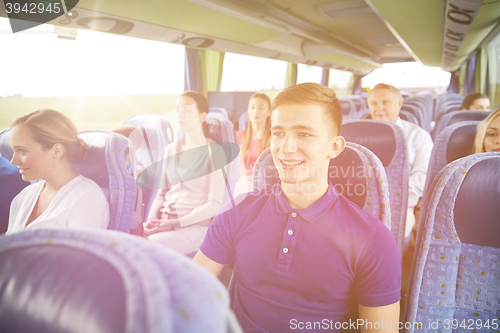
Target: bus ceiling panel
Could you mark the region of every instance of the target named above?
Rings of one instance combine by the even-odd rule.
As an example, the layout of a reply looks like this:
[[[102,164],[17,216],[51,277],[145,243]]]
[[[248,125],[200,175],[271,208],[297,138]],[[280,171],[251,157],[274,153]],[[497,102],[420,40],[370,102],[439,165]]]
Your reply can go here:
[[[336,68],[339,69],[346,69],[348,70],[353,68],[361,70],[366,72],[362,74],[366,74],[371,71],[378,68],[382,67],[381,65],[373,62],[368,62],[360,59],[354,58],[338,52],[333,52],[328,54],[316,57],[314,59],[321,61],[338,64],[347,68]]]
[[[190,1],[237,16],[245,15],[249,21],[258,18],[263,21],[272,22],[278,26],[286,28],[289,32],[309,40],[330,45],[342,52],[361,57],[367,57],[376,60],[380,57],[373,51],[378,49],[366,39],[370,39],[370,31],[376,31],[375,25],[386,30],[390,37],[390,34],[377,17],[372,14],[362,15],[362,22],[357,18],[351,17],[347,19],[334,20],[326,17],[315,9],[316,4],[324,3],[324,0],[293,1],[289,0],[281,1],[239,0],[190,0]],[[327,25],[319,24],[320,21],[337,27],[333,30]],[[300,14],[306,11],[312,12],[311,16],[304,16]],[[287,5],[300,8],[300,10],[294,11]],[[353,31],[357,31],[352,38]]]
[[[420,60],[424,65],[440,67],[441,63],[441,58],[443,46],[443,33],[445,9],[445,1],[427,0],[410,1],[392,0],[365,0],[380,16],[401,44],[406,47],[408,52],[413,55],[415,60]]]
[[[479,47],[483,44],[483,42],[488,36],[500,23],[500,1],[494,0],[483,0],[481,6],[470,27],[467,34],[464,39],[456,56],[449,69],[451,71],[457,70],[466,59]]]
[[[272,38],[278,36],[281,32],[215,10],[186,0],[170,0],[166,1],[146,0],[137,1],[129,0],[80,0],[77,7],[86,9],[105,14],[117,16],[130,21],[139,21],[165,27],[206,35],[217,38],[248,44],[255,44]]]

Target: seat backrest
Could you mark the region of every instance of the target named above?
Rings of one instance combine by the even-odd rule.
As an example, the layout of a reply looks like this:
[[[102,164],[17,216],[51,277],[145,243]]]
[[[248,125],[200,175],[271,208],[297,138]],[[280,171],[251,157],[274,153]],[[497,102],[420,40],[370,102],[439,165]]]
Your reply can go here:
[[[239,124],[238,129],[241,130],[245,130],[247,129],[249,117],[248,112],[244,112],[240,117],[238,123]]]
[[[415,116],[415,119],[416,117],[418,121],[418,125],[423,128],[422,125],[424,123],[423,114],[421,110],[417,107],[415,105],[407,104],[403,104],[401,108],[402,111],[405,111],[409,112]]]
[[[442,117],[449,112],[458,111],[461,106],[462,102],[463,101],[459,101],[455,100],[456,101],[449,101],[442,104],[438,110],[438,112],[436,116],[436,123],[438,123],[441,118]]]
[[[410,167],[408,160],[405,135],[402,129],[393,123],[385,121],[363,120],[355,120],[343,123],[341,134],[348,142],[354,142],[365,147],[374,153],[381,161],[387,175],[388,184],[391,209],[391,232],[392,232],[402,256],[404,251],[404,236],[406,224],[406,216],[408,204]]]
[[[431,328],[428,332],[451,332],[451,325],[453,321],[468,327],[472,319],[474,325],[470,327],[478,332],[492,332],[491,323],[497,320],[500,309],[500,298],[498,292],[500,288],[500,249],[498,216],[500,216],[500,186],[497,180],[500,179],[500,153],[484,153],[471,155],[450,163],[440,171],[433,183],[432,190],[424,201],[421,211],[422,220],[418,232],[403,321],[412,323],[419,322],[425,328]],[[408,333],[416,331],[414,327],[402,331]],[[478,320],[484,328],[475,325]],[[489,327],[483,326],[488,321]]]
[[[401,110],[399,114],[399,115],[402,120],[404,120],[408,121],[417,125],[419,125],[418,120],[411,112],[407,111]]]
[[[467,121],[481,121],[485,119],[491,112],[487,111],[474,111],[463,110],[457,111],[450,112],[442,116],[436,125],[436,127],[433,134],[435,139],[442,130],[448,126],[458,122]]]
[[[469,155],[473,153],[474,142],[476,134],[476,129],[479,122],[477,121],[464,121],[446,127],[435,140],[429,163],[423,195],[425,197],[432,182],[441,169],[451,162],[458,159]]]
[[[346,147],[340,155],[330,161],[328,177],[332,184],[341,194],[367,212],[379,219],[390,229],[390,206],[386,176],[380,161],[374,154],[364,147],[358,144],[352,143],[347,143]],[[254,165],[253,174],[253,184],[254,190],[263,190],[268,187],[277,184],[279,180],[279,175],[271,155],[270,148],[267,148],[259,157]]]
[[[123,125],[133,125],[140,130],[134,130],[129,137],[135,147],[135,154],[138,164],[139,172],[162,160],[163,158],[166,146],[173,141],[173,131],[170,123],[168,119],[158,114],[141,114],[128,117],[123,121]],[[153,189],[147,188],[142,188],[142,201],[144,204],[144,212],[146,217],[149,211],[157,191]],[[155,179],[159,180],[161,177],[161,168],[156,168],[154,174]],[[154,167],[147,170],[152,172]]]
[[[422,122],[420,126],[427,131],[430,131],[431,129],[432,113],[432,109],[430,105],[426,99],[420,96],[416,96],[411,98],[405,99],[404,104],[407,105],[413,105],[417,107],[421,112],[422,118],[421,117]]]
[[[126,151],[132,149],[130,141],[122,135],[107,131],[98,131],[85,131],[79,132],[79,137],[83,139],[88,145],[88,149],[84,158],[80,163],[78,167],[78,172],[84,176],[91,179],[99,185],[103,190],[109,202],[110,212],[110,219],[108,229],[129,232],[132,216],[138,208],[137,199],[138,201],[137,186],[134,177],[128,173],[126,166]],[[136,159],[132,155],[131,158]]]
[[[222,117],[229,120],[227,112],[225,108],[219,107],[210,107],[209,110],[209,112],[207,116],[214,117]]]
[[[41,229],[14,234],[0,238],[0,323],[3,332],[64,332],[68,333],[93,332],[108,333],[127,332],[223,332],[226,328],[226,317],[229,304],[229,296],[223,285],[206,270],[174,251],[139,237],[115,231],[87,229]]]
[[[237,123],[241,114],[248,110],[248,105],[250,98],[255,92],[222,92],[209,92],[208,97],[209,105],[212,107],[219,107],[224,108],[227,112],[229,120],[234,123]]]
[[[339,98],[339,102],[341,106],[343,114],[343,118],[348,119],[356,119],[357,113],[355,104],[353,100],[346,98]]]
[[[9,129],[5,129],[1,131],[0,132],[0,156],[1,156],[10,161],[12,159],[13,155],[13,151],[9,144],[9,139],[10,127]]]
[[[0,157],[0,234],[4,234],[8,228],[10,209],[11,203],[15,196],[21,192],[29,183],[22,180],[22,177],[17,166],[11,164],[10,161],[1,156]]]

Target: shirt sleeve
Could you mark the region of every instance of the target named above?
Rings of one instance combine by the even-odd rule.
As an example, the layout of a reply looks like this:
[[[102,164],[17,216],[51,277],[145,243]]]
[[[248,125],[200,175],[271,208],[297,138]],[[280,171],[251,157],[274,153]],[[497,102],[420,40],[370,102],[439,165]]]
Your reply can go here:
[[[234,257],[235,252],[234,241],[234,237],[231,226],[231,222],[234,218],[235,209],[228,209],[231,203],[227,202],[222,208],[220,213],[216,215],[212,221],[202,244],[200,247],[201,252],[214,261],[221,264],[228,264]]]
[[[409,183],[409,194],[408,207],[415,207],[418,202],[418,199],[422,196],[426,180],[426,176],[433,147],[433,142],[429,133],[424,130],[420,130],[413,143],[415,146],[415,158],[410,172]]]
[[[99,188],[84,191],[76,201],[71,210],[68,221],[68,227],[79,227],[92,228],[107,229],[109,222],[109,205],[103,191]]]
[[[373,233],[362,252],[359,263],[356,269],[356,277],[355,286],[358,303],[364,306],[372,307],[390,305],[400,300],[402,270],[399,252],[397,246],[393,237],[389,230],[381,223],[377,223]]]

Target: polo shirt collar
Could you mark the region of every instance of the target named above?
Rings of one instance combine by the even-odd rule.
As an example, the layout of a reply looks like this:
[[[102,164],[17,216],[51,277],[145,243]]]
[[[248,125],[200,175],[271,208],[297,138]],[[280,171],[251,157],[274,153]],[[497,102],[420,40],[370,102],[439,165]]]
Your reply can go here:
[[[399,116],[397,120],[395,123],[395,124],[401,128],[403,128],[403,123],[401,118]]]
[[[331,207],[336,201],[339,195],[337,191],[333,186],[330,181],[328,181],[329,185],[327,192],[317,201],[310,206],[304,209],[300,210],[294,208],[290,206],[281,190],[281,180],[275,186],[273,190],[273,194],[275,198],[276,210],[279,214],[287,214],[294,211],[300,215],[304,219],[309,222],[313,222],[317,219]]]

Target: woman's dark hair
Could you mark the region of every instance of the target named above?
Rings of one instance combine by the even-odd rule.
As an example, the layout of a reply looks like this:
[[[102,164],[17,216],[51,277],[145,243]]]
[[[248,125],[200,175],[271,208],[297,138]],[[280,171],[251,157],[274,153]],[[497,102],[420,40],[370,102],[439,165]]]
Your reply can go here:
[[[488,96],[485,95],[480,93],[473,93],[468,95],[464,98],[464,99],[461,106],[460,106],[459,110],[469,110],[470,106],[478,99],[482,99],[484,98],[488,99]]]
[[[180,95],[180,97],[184,96],[192,98],[194,100],[199,114],[206,113],[208,114],[209,110],[209,105],[208,101],[205,96],[197,92],[193,91],[187,91]],[[202,123],[202,129],[205,137],[208,138],[209,136],[209,131],[207,123],[204,120]]]

